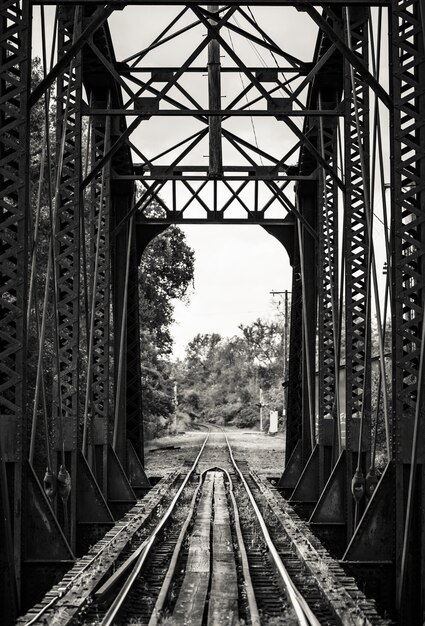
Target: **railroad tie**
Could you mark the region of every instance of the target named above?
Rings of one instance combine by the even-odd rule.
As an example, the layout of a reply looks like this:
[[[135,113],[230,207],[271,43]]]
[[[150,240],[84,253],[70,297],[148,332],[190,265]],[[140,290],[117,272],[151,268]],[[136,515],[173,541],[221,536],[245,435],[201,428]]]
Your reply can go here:
[[[192,534],[190,540],[185,575],[173,613],[173,619],[176,624],[183,624],[187,626],[201,626],[208,592],[210,573],[210,533],[214,479],[213,473],[207,473],[198,506]]]
[[[238,587],[236,566],[232,540],[229,511],[227,500],[223,473],[215,472],[214,491],[214,511],[212,553],[212,577],[208,616],[208,626],[220,626],[238,624]]]

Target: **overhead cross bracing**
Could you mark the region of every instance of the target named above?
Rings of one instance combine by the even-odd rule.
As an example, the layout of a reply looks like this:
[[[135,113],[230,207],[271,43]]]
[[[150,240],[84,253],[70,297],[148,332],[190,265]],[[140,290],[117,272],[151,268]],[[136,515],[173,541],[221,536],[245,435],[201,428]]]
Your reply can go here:
[[[303,139],[298,118],[343,116],[339,102],[331,108],[307,105],[308,88],[311,82],[336,53],[338,46],[334,42],[325,53],[311,61],[304,61],[282,49],[257,22],[249,6],[243,8],[234,6],[209,11],[207,7],[188,5],[184,9],[164,22],[162,32],[146,44],[143,49],[112,65],[94,42],[90,43],[90,53],[121,88],[123,103],[121,108],[112,105],[107,109],[92,102],[82,106],[82,116],[126,116],[131,130],[130,146],[133,158],[133,172],[120,174],[112,172],[112,180],[135,180],[140,182],[141,189],[134,208],[139,221],[152,220],[145,214],[153,199],[161,205],[162,210],[155,220],[172,221],[224,220],[274,223],[289,213],[298,214],[289,190],[292,183],[304,179],[294,165],[301,145],[305,145],[320,162],[321,157],[306,134]],[[188,118],[177,141],[172,141],[177,134],[170,129],[170,138],[157,154],[147,155],[145,146],[138,146],[137,136],[147,133],[158,117],[175,117]],[[255,132],[254,121],[259,117],[271,118],[283,144],[289,146],[284,155],[274,154]],[[173,55],[172,44],[189,41],[189,56],[183,55],[180,67],[161,66],[154,60]],[[253,67],[245,59],[253,55],[248,42],[263,66]],[[245,128],[249,128],[249,136],[235,120],[247,117]],[[93,179],[90,173],[82,184],[86,185]],[[386,95],[376,80],[376,89]],[[40,84],[33,100],[42,92]],[[285,126],[287,137],[278,126]]]
[[[149,486],[143,468],[137,266],[145,245],[171,223],[238,223],[262,225],[286,246],[293,269],[286,459],[280,486],[323,538],[335,544],[344,563],[405,624],[421,623],[424,607],[424,430],[423,239],[425,132],[424,7],[420,0],[295,2],[154,2],[154,8],[161,11],[161,26],[153,35],[148,25],[155,14],[148,2],[31,2],[7,0],[0,6],[0,140],[1,272],[0,411],[2,591],[9,622],[35,598],[28,591],[32,573],[52,582]],[[45,138],[38,180],[30,166],[30,112],[41,104]],[[131,11],[138,15],[137,35],[124,43],[117,36],[119,20]],[[43,58],[44,76],[36,87],[30,84],[31,40]],[[385,471],[376,483],[375,453],[378,428],[383,431]],[[372,351],[379,355],[380,402],[372,406]],[[296,38],[282,37],[290,10],[298,29]],[[50,430],[44,459],[35,454],[35,442]],[[48,358],[53,362],[54,380],[43,381],[42,365]],[[54,499],[51,485],[60,473],[60,495]],[[38,366],[34,387],[27,384],[34,361]],[[37,200],[37,187],[47,194],[46,207]],[[380,270],[385,259],[388,273],[383,281]],[[391,350],[391,373],[388,367],[387,350]],[[52,20],[50,5],[58,8]]]
[[[235,0],[230,0],[224,4],[228,6],[291,7],[299,7],[303,9],[307,5],[316,6],[323,6],[326,2],[316,0],[297,0],[296,2],[289,0],[247,0],[242,3]],[[369,2],[366,0],[352,0],[348,2],[342,2],[342,0],[327,0],[326,6],[338,5],[343,6],[390,6],[390,0],[373,0]],[[98,5],[107,3],[101,3],[97,0],[85,0],[82,2],[76,2],[76,0],[34,0],[33,5],[45,5],[64,6],[69,5],[73,6],[77,4]],[[196,0],[187,0],[184,2],[177,0],[156,0],[155,6],[198,6],[207,3],[201,3]],[[128,6],[153,6],[149,0],[114,0],[114,4],[118,8]]]
[[[139,180],[141,189],[134,207],[138,221],[220,221],[224,220],[257,222],[281,219],[289,212],[298,212],[285,190],[293,182],[304,178],[290,164],[296,157],[300,144],[298,123],[286,118],[325,115],[335,116],[337,110],[309,110],[299,97],[323,63],[306,63],[283,51],[258,25],[249,7],[236,17],[236,7],[211,11],[202,7],[187,7],[163,27],[161,35],[156,37],[143,48],[112,68],[100,50],[92,43],[91,51],[120,85],[123,96],[123,107],[106,109],[92,103],[82,107],[82,114],[89,116],[126,116],[133,127],[130,146],[134,161],[133,172],[123,174],[112,171],[112,180]],[[256,117],[271,117],[279,127],[276,117],[295,132],[295,144],[283,155],[273,155],[251,130]],[[191,117],[181,125],[185,133],[178,133],[178,141],[173,141],[176,134],[167,120],[170,137],[164,136],[160,152],[147,155],[145,146],[139,146],[135,131],[138,126],[147,133],[157,117]],[[182,55],[181,67],[146,67],[146,58],[151,62],[173,52],[171,45],[188,35],[190,55]],[[277,68],[249,67],[237,49],[241,39],[258,47]],[[248,140],[239,123],[235,133],[232,124],[237,117],[246,117],[245,127],[249,132]],[[148,215],[152,199],[161,205],[161,211],[153,218]],[[287,66],[278,68],[278,58]],[[228,60],[225,64],[221,59],[224,54]]]

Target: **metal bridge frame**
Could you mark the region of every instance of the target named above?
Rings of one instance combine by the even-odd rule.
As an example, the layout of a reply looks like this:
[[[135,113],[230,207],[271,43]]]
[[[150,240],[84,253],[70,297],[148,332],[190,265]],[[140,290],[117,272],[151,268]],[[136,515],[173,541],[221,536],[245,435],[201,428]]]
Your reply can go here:
[[[143,0],[104,2],[97,0],[3,0],[0,9],[0,270],[1,274],[0,357],[0,615],[9,624],[63,574],[75,558],[107,530],[149,486],[144,470],[137,270],[143,250],[153,238],[174,223],[244,223],[260,225],[285,245],[293,269],[287,421],[286,459],[279,487],[362,583],[404,624],[421,624],[425,610],[425,431],[423,427],[425,327],[423,322],[425,283],[425,9],[420,0],[279,0],[235,1],[206,5],[193,0],[160,0],[154,4],[182,6],[208,34],[181,67],[148,67],[129,62],[116,62],[107,20],[116,10],[150,4]],[[391,210],[389,264],[391,290],[392,373],[387,466],[377,486],[371,479],[371,300],[377,271],[372,242],[373,187],[371,176],[371,121],[380,128],[379,108],[383,104],[390,114]],[[53,402],[48,421],[28,385],[31,324],[35,324],[42,364],[44,331],[32,274],[36,236],[30,168],[30,114],[41,97],[47,110],[52,86],[56,85],[56,118],[54,138],[47,118],[45,139],[56,156],[55,178],[50,183],[50,247],[46,284],[55,328]],[[314,58],[307,64],[284,51],[258,26],[249,10],[250,6],[293,7],[305,12],[320,28]],[[166,151],[173,159],[169,166],[159,166],[132,142],[133,133],[143,121],[162,116],[191,117],[204,125],[201,130]],[[233,134],[221,124],[225,119],[256,116],[278,119],[295,134],[294,148],[276,157]],[[57,5],[57,61],[38,86],[31,87],[32,10],[35,5]],[[56,477],[66,467],[72,483],[69,495],[63,474],[56,499],[49,499],[39,470],[47,460],[34,458],[34,439],[50,427],[54,452],[50,468]],[[370,7],[389,14],[389,92],[378,81]],[[266,68],[247,67],[221,34],[225,28],[278,56],[283,64]],[[182,75],[208,73],[209,101],[206,109],[178,82]],[[220,79],[227,72],[241,73],[247,81],[231,105],[221,108]],[[186,165],[183,159],[205,140],[209,143],[209,165]],[[221,148],[224,140],[241,155],[244,166],[226,166]],[[345,343],[345,394],[340,389],[341,334]],[[302,82],[292,93],[278,75],[284,71]],[[220,67],[220,48],[225,50],[235,67]],[[208,67],[197,67],[192,62],[208,49]],[[237,11],[249,25],[245,30],[230,20]],[[227,217],[235,204],[243,208],[244,218]],[[281,206],[284,218],[269,217],[271,206]],[[344,408],[346,431],[343,446],[339,416]],[[169,204],[160,195],[166,184],[172,189]],[[202,218],[188,217],[194,204],[203,211]],[[186,104],[169,95],[173,86],[178,88]],[[317,348],[319,378],[317,397],[314,381]],[[291,155],[299,151],[299,165],[288,165]],[[296,97],[308,85],[306,105]],[[344,208],[342,225],[338,209],[342,194]],[[338,140],[344,136],[344,154],[340,157]],[[286,190],[295,183],[295,203]],[[275,97],[278,89],[286,91],[285,98]],[[302,116],[303,130],[293,121]],[[211,201],[203,199],[209,188]]]

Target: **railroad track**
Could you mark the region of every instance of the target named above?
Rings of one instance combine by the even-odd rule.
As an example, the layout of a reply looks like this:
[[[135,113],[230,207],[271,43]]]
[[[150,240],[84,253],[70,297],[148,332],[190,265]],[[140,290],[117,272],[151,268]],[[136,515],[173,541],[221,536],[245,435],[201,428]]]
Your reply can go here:
[[[226,434],[222,430],[208,433],[195,460],[185,475],[173,483],[173,490],[132,540],[119,554],[113,565],[75,610],[68,611],[58,605],[54,623],[62,626],[69,623],[105,626],[130,623],[149,626],[164,624],[194,624],[216,626],[244,623],[256,626],[269,623],[298,624],[305,626],[348,624],[384,624],[369,601],[358,590],[334,562],[328,562],[312,540],[306,557],[305,538],[300,538],[291,526],[295,518],[281,511],[269,488],[242,463],[237,463]],[[54,591],[46,610],[42,608],[27,621],[19,622],[30,626],[43,623],[48,609],[54,609]]]

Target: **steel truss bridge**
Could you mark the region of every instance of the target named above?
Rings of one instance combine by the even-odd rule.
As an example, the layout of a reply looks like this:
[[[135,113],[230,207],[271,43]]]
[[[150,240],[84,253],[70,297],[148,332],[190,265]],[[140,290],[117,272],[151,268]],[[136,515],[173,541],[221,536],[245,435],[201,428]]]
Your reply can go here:
[[[261,225],[286,247],[293,272],[287,406],[286,460],[279,485],[304,514],[320,537],[334,545],[346,567],[397,616],[399,624],[422,624],[425,608],[425,434],[424,421],[425,135],[425,5],[419,0],[264,0],[211,4],[173,0],[113,0],[3,0],[0,7],[0,190],[1,221],[0,413],[0,589],[3,624],[10,623],[34,602],[119,518],[150,485],[144,473],[137,270],[144,247],[172,223],[240,223]],[[282,45],[276,36],[290,12],[316,33],[311,55],[303,60]],[[128,58],[118,58],[114,20],[129,12],[138,22],[140,40],[133,41]],[[371,356],[378,345],[380,408],[372,412]],[[375,477],[376,430],[383,432],[386,467],[378,483]],[[32,45],[39,41],[44,71],[41,81],[31,83]],[[161,33],[152,34],[149,19],[169,8]],[[382,257],[388,267],[385,288],[378,276]],[[340,361],[345,360],[345,387],[340,391]],[[34,154],[34,127],[39,130],[41,150]],[[391,346],[390,366],[384,356],[386,336]],[[259,52],[260,63],[252,64],[252,50]],[[345,434],[341,429],[340,414],[345,413]]]

